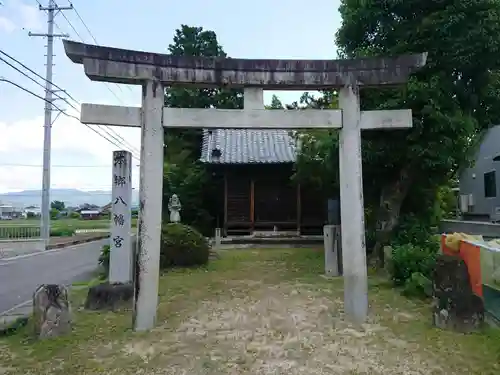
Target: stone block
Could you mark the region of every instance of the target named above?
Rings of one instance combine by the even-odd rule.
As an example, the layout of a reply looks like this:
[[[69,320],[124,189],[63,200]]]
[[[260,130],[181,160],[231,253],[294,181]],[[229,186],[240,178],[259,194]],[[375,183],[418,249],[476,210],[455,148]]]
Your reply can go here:
[[[36,289],[33,296],[33,313],[34,329],[36,337],[42,339],[51,337],[55,337],[67,334],[71,332],[71,312],[67,289],[64,285],[50,284],[43,284]]]
[[[475,331],[481,328],[484,323],[484,306],[482,298],[473,293],[466,264],[462,259],[456,256],[440,255],[437,260],[436,267],[434,271],[432,287],[433,295],[433,324],[442,329],[448,329],[466,333]]]
[[[114,311],[121,308],[132,308],[134,296],[134,288],[132,283],[123,284],[121,283],[103,283],[89,288],[84,307],[88,310],[107,310]]]

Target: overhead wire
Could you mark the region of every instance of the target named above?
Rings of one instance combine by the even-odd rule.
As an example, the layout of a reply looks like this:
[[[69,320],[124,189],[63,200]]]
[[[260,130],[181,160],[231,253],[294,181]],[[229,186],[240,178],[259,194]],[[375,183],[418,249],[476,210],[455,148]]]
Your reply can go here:
[[[117,132],[108,126],[104,125],[92,125],[97,126],[100,130],[104,131],[108,136],[112,138],[119,143],[123,144],[128,149],[132,152],[134,158],[139,159],[139,157],[133,154],[140,154],[140,151],[126,140]],[[83,43],[84,40],[80,33],[76,29],[75,27],[64,13],[65,12],[61,12],[61,14],[66,21],[70,27],[80,39]],[[96,41],[95,37],[93,35],[88,27],[79,14],[77,13],[78,17],[82,22],[92,38]],[[118,97],[115,92],[111,90],[107,83],[106,87],[115,97],[119,101],[123,104],[123,100]],[[68,95],[78,106],[81,103],[75,99],[68,94]],[[78,112],[81,112],[72,105],[66,101],[65,102]],[[38,4],[40,8],[44,8],[43,7],[39,0],[35,0]],[[38,77],[48,82],[46,79],[37,74]],[[57,28],[62,32],[61,28],[57,25]],[[121,91],[121,87],[118,84],[117,86]],[[60,89],[67,94],[67,92],[58,87]],[[74,10],[74,5],[70,3],[73,8]],[[88,127],[88,124],[84,124],[84,125]],[[53,3],[57,6],[56,2]],[[126,86],[130,89],[131,91],[130,87]]]
[[[100,45],[90,29],[85,22],[80,14],[77,9],[71,1],[69,1],[69,3],[72,7],[75,12],[75,13],[79,19],[86,29],[88,33],[91,37],[95,43],[95,44],[99,46]],[[119,85],[115,83],[119,90],[123,92],[122,87]],[[132,92],[133,92],[129,86],[125,86]],[[81,38],[82,40],[83,43],[83,38]]]
[[[75,119],[80,122],[79,118],[73,115],[68,114],[62,109],[58,106],[52,102],[37,94],[23,86],[11,80],[1,77],[0,78],[0,82],[6,82],[18,88],[43,101],[51,103],[52,107],[56,109],[60,113],[68,117]],[[91,126],[87,124],[83,124],[101,137],[105,139],[116,147],[121,148],[124,146],[119,144],[118,144],[108,138],[107,138],[100,133]],[[140,160],[139,158],[132,154],[135,159]],[[0,54],[4,51],[0,50]]]
[[[70,5],[74,11],[80,21],[81,22],[96,45],[99,45],[98,41],[82,17],[73,3],[69,2]],[[74,26],[64,13],[62,15],[68,24],[79,38],[81,42],[85,43],[85,41],[81,34],[77,32],[76,28]],[[123,104],[125,103],[120,99],[114,91],[110,88],[109,83],[105,82],[107,88],[115,97],[118,100]],[[122,87],[115,82],[115,86],[123,93]],[[116,132],[117,137],[123,140],[122,141],[126,143],[126,141]],[[133,92],[129,86],[125,86],[132,92]],[[138,150],[135,151],[138,152]]]

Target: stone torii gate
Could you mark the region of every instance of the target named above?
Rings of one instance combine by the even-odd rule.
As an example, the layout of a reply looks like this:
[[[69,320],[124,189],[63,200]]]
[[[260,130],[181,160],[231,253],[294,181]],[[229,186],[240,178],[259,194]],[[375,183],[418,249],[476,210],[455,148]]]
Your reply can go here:
[[[371,58],[348,60],[270,60],[182,57],[91,45],[64,40],[65,53],[74,63],[83,64],[85,73],[91,80],[138,85],[143,86],[141,108],[86,104],[82,105],[81,122],[86,124],[141,127],[140,202],[139,245],[139,271],[135,318],[135,330],[147,330],[154,326],[157,311],[161,223],[163,164],[163,127],[294,129],[317,128],[340,128],[340,176],[341,222],[344,276],[344,302],[346,315],[355,322],[364,322],[368,312],[367,279],[361,155],[361,130],[407,128],[412,126],[411,110],[360,111],[359,89],[363,87],[404,85],[410,74],[425,65],[427,53],[388,58]],[[239,87],[244,89],[244,110],[164,108],[164,86],[171,85],[190,87]],[[314,90],[338,88],[340,110],[264,111],[263,90]]]

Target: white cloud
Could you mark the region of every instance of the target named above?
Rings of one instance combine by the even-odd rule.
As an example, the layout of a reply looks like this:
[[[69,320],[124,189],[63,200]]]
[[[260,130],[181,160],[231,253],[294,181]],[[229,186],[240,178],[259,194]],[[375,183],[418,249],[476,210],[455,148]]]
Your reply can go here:
[[[22,3],[20,3],[17,7],[21,20],[22,27],[27,29],[39,31],[43,28],[43,17],[45,13],[39,10],[39,8],[35,6]]]
[[[8,33],[9,33],[13,32],[16,28],[16,26],[14,22],[7,18],[2,16],[0,16],[0,31],[4,31]]]
[[[111,167],[112,151],[119,149],[74,119],[61,115],[52,128],[51,167],[51,188],[75,188],[83,190],[111,190]],[[43,142],[43,116],[32,119],[19,121],[11,123],[0,122],[0,131],[2,135],[0,143],[0,192],[14,191],[28,189],[40,189],[42,178]],[[123,138],[136,149],[140,150],[140,129],[134,129],[112,128]],[[133,186],[138,188],[138,167],[133,169]],[[14,164],[35,165],[38,167],[22,166],[9,166]],[[138,160],[134,159],[134,165],[138,164]],[[75,167],[61,167],[70,165]]]
[[[4,15],[0,15],[0,32],[2,31],[10,33],[20,29],[25,29],[31,31],[42,31],[45,23],[44,18],[45,12],[40,11],[38,7],[30,4],[27,4],[18,0],[11,0],[5,4],[0,9]]]

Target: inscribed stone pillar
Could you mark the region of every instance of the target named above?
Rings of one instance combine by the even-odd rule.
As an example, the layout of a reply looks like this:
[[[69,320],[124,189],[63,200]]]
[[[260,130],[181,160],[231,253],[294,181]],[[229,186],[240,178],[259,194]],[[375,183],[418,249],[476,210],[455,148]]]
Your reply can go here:
[[[364,215],[362,181],[361,136],[359,89],[355,84],[354,80],[351,76],[351,81],[339,90],[339,105],[342,110],[342,127],[339,138],[339,161],[341,212],[341,223],[344,287],[344,309],[349,319],[356,323],[361,323],[366,320],[368,312],[367,275],[364,224]]]
[[[162,114],[164,99],[164,91],[161,82],[150,80],[143,85],[142,106],[141,142],[140,180],[140,196],[139,227],[137,273],[135,285],[134,326],[135,331],[143,331],[153,328],[156,321],[158,294],[160,250],[162,215],[163,171],[163,149],[164,133],[162,121]]]
[[[132,156],[130,152],[126,151],[114,151],[113,156],[111,218],[110,255],[110,260],[109,279],[110,283],[130,283],[132,280],[132,263],[131,228],[131,211],[132,189],[131,179],[132,161]]]

